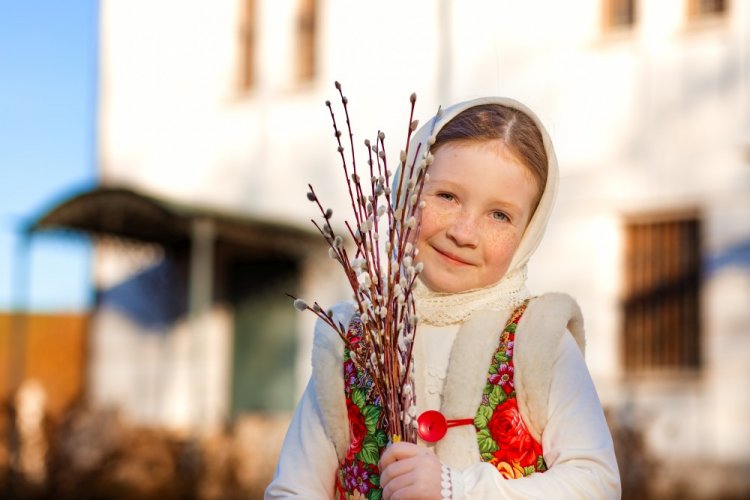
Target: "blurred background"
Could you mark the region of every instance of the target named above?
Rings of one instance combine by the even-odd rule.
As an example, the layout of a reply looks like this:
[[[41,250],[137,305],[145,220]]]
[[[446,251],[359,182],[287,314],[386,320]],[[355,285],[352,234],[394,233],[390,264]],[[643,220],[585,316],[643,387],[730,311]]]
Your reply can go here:
[[[313,315],[294,312],[285,292],[330,305],[348,297],[347,289],[308,219],[318,215],[305,196],[308,182],[342,221],[348,205],[325,99],[339,106],[333,80],[343,82],[357,145],[383,129],[391,156],[401,150],[409,120],[409,94],[417,92],[416,117],[426,120],[442,105],[487,94],[509,95],[531,106],[549,128],[561,166],[561,190],[546,238],[529,265],[532,292],[565,291],[578,298],[586,318],[588,363],[613,430],[625,498],[750,499],[750,211],[750,2],[743,0],[470,0],[356,1],[334,0],[69,0],[0,0],[0,401],[0,498],[259,498],[271,477],[290,414],[309,377]]]

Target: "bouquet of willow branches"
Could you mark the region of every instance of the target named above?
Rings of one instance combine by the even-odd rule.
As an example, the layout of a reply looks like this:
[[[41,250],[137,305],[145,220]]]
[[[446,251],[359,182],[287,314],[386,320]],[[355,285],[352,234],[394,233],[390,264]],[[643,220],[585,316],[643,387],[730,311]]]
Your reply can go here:
[[[311,220],[328,244],[330,257],[340,264],[351,286],[358,317],[361,322],[365,349],[351,349],[350,354],[355,365],[370,374],[376,393],[383,403],[387,431],[391,439],[416,442],[415,405],[413,387],[412,351],[417,324],[417,318],[412,290],[422,265],[413,261],[418,251],[412,242],[416,240],[418,211],[424,206],[420,200],[427,170],[432,161],[427,145],[419,144],[412,147],[410,142],[419,122],[413,119],[416,95],[410,97],[411,106],[405,147],[400,153],[398,168],[394,179],[385,150],[385,134],[379,131],[374,142],[364,140],[367,157],[365,173],[358,169],[348,108],[348,100],[343,94],[340,83],[336,83],[346,119],[346,132],[348,136],[348,153],[330,101],[325,101],[330,113],[351,205],[353,220],[345,220],[346,233],[355,246],[348,251],[341,235],[336,234],[331,224],[332,210],[323,208],[311,184],[307,198],[318,206],[322,216],[322,221]],[[330,310],[324,311],[316,301],[312,306],[294,297],[295,309],[312,311],[338,333],[345,345],[349,345],[345,325],[335,322]],[[407,158],[410,147],[415,153]]]

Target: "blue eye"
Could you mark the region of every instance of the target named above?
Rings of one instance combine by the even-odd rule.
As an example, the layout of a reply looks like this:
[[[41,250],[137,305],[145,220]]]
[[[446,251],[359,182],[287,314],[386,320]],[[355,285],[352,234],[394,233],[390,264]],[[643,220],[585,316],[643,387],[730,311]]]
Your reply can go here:
[[[491,213],[493,220],[502,221],[509,221],[510,219],[506,214],[500,211],[495,211]]]

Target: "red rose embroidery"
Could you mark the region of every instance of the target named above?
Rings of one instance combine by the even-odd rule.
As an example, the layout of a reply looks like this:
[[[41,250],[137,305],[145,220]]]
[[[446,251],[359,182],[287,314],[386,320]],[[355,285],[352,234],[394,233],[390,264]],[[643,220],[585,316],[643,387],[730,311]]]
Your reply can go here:
[[[516,399],[508,399],[495,409],[487,427],[499,447],[494,455],[499,461],[508,463],[517,462],[524,467],[535,466],[538,456],[542,454],[542,448],[529,433],[522,419],[518,409]]]
[[[360,411],[360,409],[347,398],[348,417],[350,432],[350,444],[346,456],[346,460],[351,460],[362,448],[362,444],[367,433],[367,430],[364,419]]]

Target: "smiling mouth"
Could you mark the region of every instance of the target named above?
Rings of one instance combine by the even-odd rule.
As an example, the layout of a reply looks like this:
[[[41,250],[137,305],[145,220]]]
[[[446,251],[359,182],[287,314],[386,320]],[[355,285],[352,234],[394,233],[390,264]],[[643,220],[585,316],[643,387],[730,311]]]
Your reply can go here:
[[[432,247],[437,253],[450,263],[467,266],[473,266],[473,264],[451,254],[438,249],[439,248]]]

